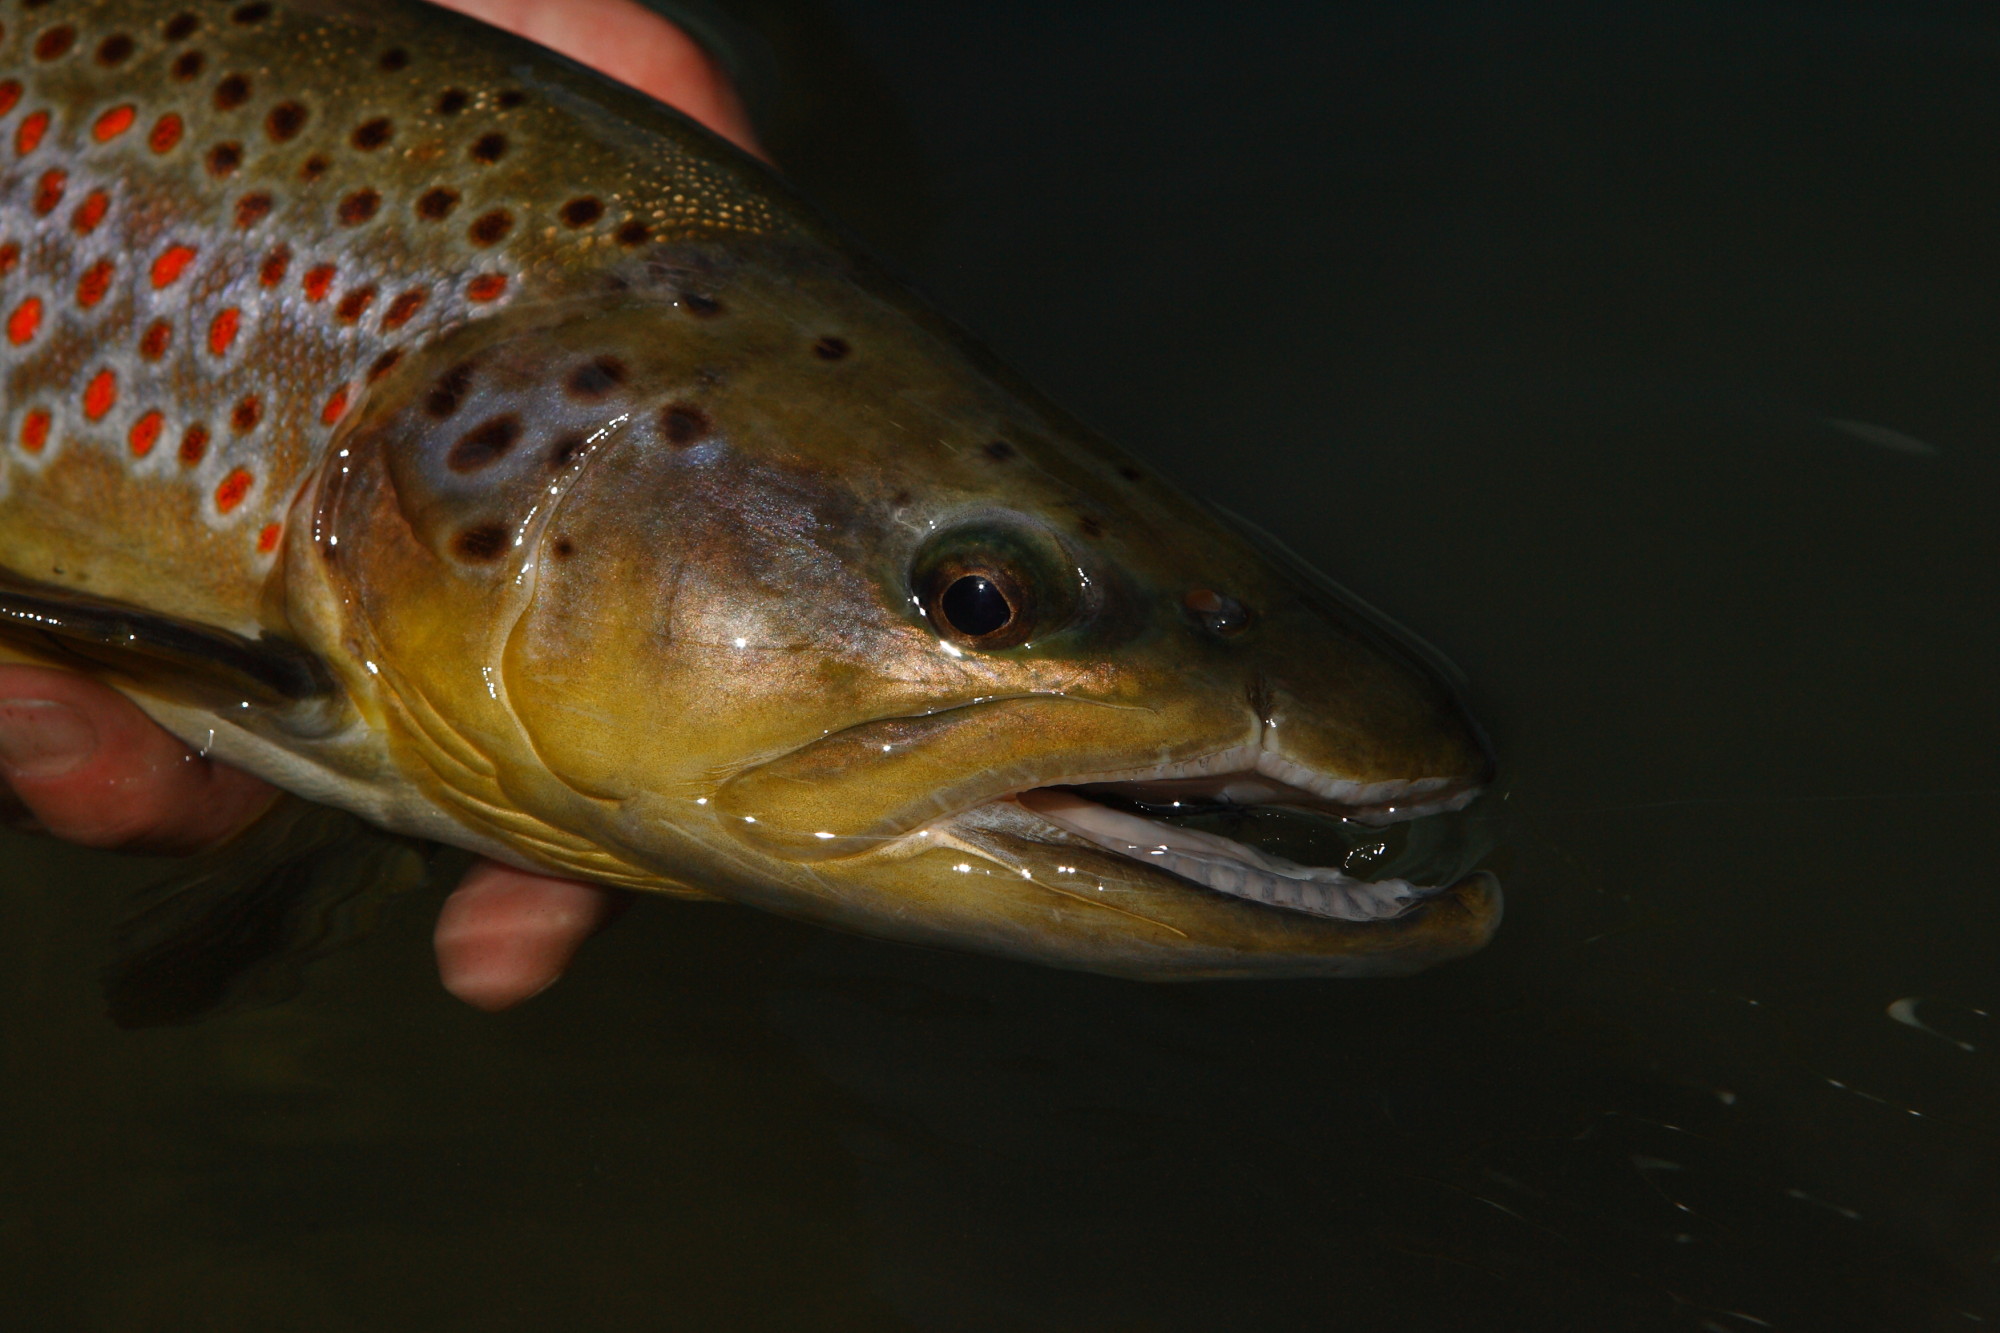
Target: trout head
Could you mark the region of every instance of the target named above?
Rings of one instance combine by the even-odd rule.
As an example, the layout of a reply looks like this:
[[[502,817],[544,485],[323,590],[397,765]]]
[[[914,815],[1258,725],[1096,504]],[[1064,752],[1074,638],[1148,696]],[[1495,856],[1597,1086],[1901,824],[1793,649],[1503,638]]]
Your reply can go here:
[[[868,933],[1138,977],[1383,974],[1475,950],[1498,924],[1498,888],[1479,873],[1461,813],[1491,772],[1483,741],[1430,656],[1293,560],[1241,532],[1044,404],[937,317],[824,253],[741,247],[667,250],[575,300],[517,307],[444,337],[388,372],[348,424],[294,525],[287,575],[295,613],[424,798],[518,861],[615,884],[717,895]]]

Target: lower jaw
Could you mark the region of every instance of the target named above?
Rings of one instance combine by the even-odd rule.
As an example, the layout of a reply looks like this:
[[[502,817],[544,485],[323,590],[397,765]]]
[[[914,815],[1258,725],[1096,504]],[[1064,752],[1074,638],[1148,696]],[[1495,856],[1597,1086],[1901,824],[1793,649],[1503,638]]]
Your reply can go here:
[[[1332,850],[1348,862],[1383,858],[1367,869],[1384,872],[1373,878],[1349,872],[1351,868],[1304,864],[1199,826],[1218,823],[1235,831],[1247,822],[1275,823],[1294,835],[1328,821],[1294,812],[1251,809],[1213,811],[1189,817],[1173,811],[1134,813],[1064,788],[1037,788],[1017,794],[1013,800],[1036,817],[1091,845],[1167,873],[1197,888],[1282,911],[1349,923],[1384,922],[1404,916],[1444,892],[1467,874],[1485,849],[1474,825],[1451,814],[1431,815],[1409,827],[1431,826],[1412,853],[1407,835],[1400,853],[1384,858],[1388,843],[1353,850],[1336,845]]]

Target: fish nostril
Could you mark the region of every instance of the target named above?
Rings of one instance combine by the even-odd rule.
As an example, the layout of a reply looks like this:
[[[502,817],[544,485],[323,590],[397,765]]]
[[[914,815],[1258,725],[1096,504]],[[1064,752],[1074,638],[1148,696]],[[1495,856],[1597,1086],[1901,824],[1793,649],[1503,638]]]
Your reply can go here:
[[[1199,627],[1218,637],[1233,637],[1249,627],[1254,618],[1250,609],[1234,597],[1206,588],[1189,590],[1182,600],[1183,608]]]

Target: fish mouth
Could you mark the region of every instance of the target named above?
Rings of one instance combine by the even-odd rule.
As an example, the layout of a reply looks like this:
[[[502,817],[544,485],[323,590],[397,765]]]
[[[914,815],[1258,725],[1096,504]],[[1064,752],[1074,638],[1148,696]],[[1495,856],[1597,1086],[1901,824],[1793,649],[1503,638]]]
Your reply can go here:
[[[1385,922],[1405,916],[1450,891],[1469,874],[1492,845],[1485,821],[1469,809],[1484,787],[1477,779],[1441,777],[1367,783],[1326,775],[1275,753],[1247,748],[1136,773],[1086,776],[1021,790],[986,804],[1024,813],[1048,833],[1034,841],[1084,844],[1135,863],[1185,886],[1285,913],[1349,923]]]

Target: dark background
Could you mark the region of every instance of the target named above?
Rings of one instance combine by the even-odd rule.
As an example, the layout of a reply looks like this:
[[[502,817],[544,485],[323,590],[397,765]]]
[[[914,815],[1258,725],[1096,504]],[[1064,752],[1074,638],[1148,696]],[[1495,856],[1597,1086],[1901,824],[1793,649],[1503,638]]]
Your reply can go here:
[[[299,997],[180,1030],[127,1034],[105,1022],[94,979],[128,892],[159,868],[18,839],[0,913],[0,1295],[44,1329],[1054,1329],[1935,1330],[2000,1320],[2000,911],[1990,834],[2000,802],[1994,507],[2000,471],[2000,21],[1983,5],[1767,3],[941,4],[740,0],[721,11],[774,153],[831,212],[1065,403],[1184,482],[1270,528],[1456,657],[1507,762],[1507,924],[1487,953],[1411,982],[1150,987],[841,938],[739,910],[643,902],[548,996],[496,1020],[443,997],[427,956],[436,893],[407,894],[372,935],[316,965]]]

